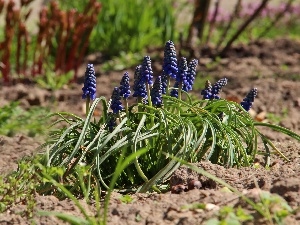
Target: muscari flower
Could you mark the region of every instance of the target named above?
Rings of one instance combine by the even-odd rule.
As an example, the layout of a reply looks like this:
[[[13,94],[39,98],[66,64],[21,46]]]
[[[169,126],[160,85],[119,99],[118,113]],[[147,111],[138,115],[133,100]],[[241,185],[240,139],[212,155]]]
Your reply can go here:
[[[175,79],[178,72],[177,61],[175,47],[173,42],[169,40],[165,45],[164,53],[163,68],[164,73],[171,77]]]
[[[130,95],[131,91],[130,90],[129,80],[129,76],[128,72],[125,72],[121,80],[119,89],[120,91],[120,96],[121,96],[125,99],[127,99]]]
[[[178,98],[178,94],[179,82],[176,81],[174,85],[174,89],[171,90],[170,95],[172,97]]]
[[[112,132],[114,128],[115,128],[117,124],[116,123],[116,119],[115,114],[114,114],[110,112],[108,115],[109,117],[107,124],[107,129],[111,132]]]
[[[198,60],[196,59],[194,59],[189,63],[188,68],[188,69],[186,77],[187,82],[186,83],[183,87],[183,90],[187,92],[191,90],[192,90],[192,89],[194,82],[196,74],[196,68],[198,64]]]
[[[152,104],[156,107],[161,107],[162,105],[162,89],[161,76],[158,76],[155,81],[151,90],[151,98]]]
[[[153,73],[151,65],[151,60],[149,56],[145,56],[142,64],[141,71],[141,82],[145,83],[149,83],[147,84],[152,85],[153,81],[152,82],[153,77]]]
[[[181,59],[179,63],[179,65],[178,72],[176,76],[176,80],[178,83],[182,83],[182,87],[183,86],[186,84],[187,80],[186,81],[187,73],[188,69],[187,62],[186,58],[182,57],[181,58]]]
[[[168,74],[166,74],[163,70],[161,77],[162,90],[162,94],[166,94],[167,90],[168,80]]]
[[[221,90],[227,83],[227,78],[222,78],[213,85],[212,88],[210,99],[220,99],[220,98],[219,94]]]
[[[141,65],[140,65],[136,67],[134,75],[134,82],[133,91],[134,89],[133,97],[137,97],[146,98],[147,96],[146,86],[144,82],[141,81]]]
[[[115,87],[112,94],[111,99],[111,103],[110,107],[113,111],[114,114],[118,114],[120,110],[121,111],[123,109],[120,95],[120,91],[118,87]]]
[[[258,92],[257,89],[258,88],[253,88],[246,96],[241,103],[240,103],[243,108],[247,111],[249,111],[252,106],[253,103],[255,98],[256,97]]]
[[[84,99],[89,98],[93,100],[96,98],[96,80],[95,71],[93,65],[94,64],[88,64],[86,68],[84,80],[84,85],[82,89],[83,93],[82,98]]]
[[[210,99],[212,94],[211,92],[212,90],[212,86],[209,80],[207,80],[205,84],[205,90],[204,88],[201,92],[202,97],[203,95],[203,99]]]

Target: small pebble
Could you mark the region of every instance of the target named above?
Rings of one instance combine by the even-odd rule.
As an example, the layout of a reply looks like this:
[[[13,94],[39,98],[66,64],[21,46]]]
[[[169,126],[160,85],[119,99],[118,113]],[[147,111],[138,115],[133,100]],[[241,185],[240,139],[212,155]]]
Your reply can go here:
[[[197,180],[191,180],[188,184],[188,190],[196,189],[200,189],[202,186],[201,182]]]

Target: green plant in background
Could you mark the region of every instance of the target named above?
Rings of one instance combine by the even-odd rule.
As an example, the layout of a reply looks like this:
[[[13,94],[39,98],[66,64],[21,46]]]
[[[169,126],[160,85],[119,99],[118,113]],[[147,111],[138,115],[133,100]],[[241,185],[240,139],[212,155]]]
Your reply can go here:
[[[47,89],[53,91],[61,89],[61,88],[70,83],[71,80],[74,79],[74,71],[70,71],[64,74],[61,74],[59,75],[55,72],[53,70],[47,69],[44,74],[44,76],[38,76],[34,79],[38,85],[42,88]]]
[[[283,108],[281,112],[281,115],[277,115],[273,113],[267,113],[266,117],[270,122],[271,123],[276,125],[280,124],[280,122],[288,116],[288,110],[287,108]]]
[[[156,0],[151,1],[135,0],[119,1],[121,0],[102,0],[101,3],[102,8],[98,18],[98,23],[91,35],[90,42],[90,52],[100,51],[105,55],[110,57],[115,56],[119,56],[121,52],[132,52],[130,53],[140,52],[146,48],[150,43],[154,46],[158,46],[162,44],[167,40],[176,38],[175,27],[176,20],[174,7],[172,6],[173,2],[169,0],[164,1]],[[83,7],[82,0],[80,3],[70,0],[65,1],[60,1],[61,6],[68,9],[73,8],[79,9]]]
[[[158,76],[153,83],[153,75],[150,57],[146,55],[141,65],[136,67],[132,97],[137,98],[137,103],[128,106],[128,99],[131,95],[129,83],[129,74],[125,72],[119,87],[115,87],[110,101],[106,102],[104,97],[96,98],[96,82],[93,65],[89,64],[86,71],[82,97],[86,99],[87,111],[86,118],[81,118],[68,112],[51,114],[60,118],[55,124],[64,122],[64,127],[53,131],[50,139],[42,146],[47,148],[44,165],[50,167],[60,167],[67,168],[59,180],[71,188],[72,193],[76,195],[82,195],[82,188],[77,181],[76,166],[83,164],[88,166],[91,182],[98,181],[101,187],[110,191],[115,187],[119,189],[130,188],[139,192],[145,192],[151,189],[158,191],[161,186],[181,164],[174,157],[191,162],[197,162],[205,159],[227,167],[233,167],[250,166],[258,153],[265,155],[267,167],[270,162],[271,149],[284,157],[275,146],[258,128],[264,126],[283,133],[300,141],[300,136],[289,130],[282,127],[265,123],[255,122],[247,112],[252,105],[257,94],[257,88],[252,89],[240,104],[221,99],[219,94],[221,90],[227,83],[227,78],[220,79],[213,86],[207,81],[205,88],[201,93],[203,100],[192,101],[187,92],[191,90],[195,79],[197,60],[192,60],[189,64],[183,56],[177,64],[177,59],[174,44],[169,40],[165,46],[165,51],[162,76]],[[101,107],[102,113],[99,118],[92,117],[96,107]],[[265,150],[258,151],[258,145],[259,139],[264,144]],[[48,189],[51,193],[55,192],[52,188]],[[123,169],[118,169],[121,164]]]
[[[11,102],[0,109],[0,134],[5,135],[11,136],[17,133],[24,133],[30,136],[43,135],[47,129],[46,127],[47,121],[44,115],[48,114],[48,110],[46,108],[38,107],[31,107],[26,111],[19,107],[19,102]]]
[[[37,175],[36,170],[36,165],[35,167],[36,160],[28,159],[22,159],[18,164],[18,170],[4,177],[0,175],[0,213],[4,212],[8,210],[13,206],[21,202],[26,205],[26,209],[19,212],[22,216],[32,217],[33,215],[35,204],[36,203],[35,198],[36,189],[41,183],[41,178]],[[34,161],[35,163],[31,163]]]
[[[141,54],[137,53],[129,53],[121,52],[119,56],[114,57],[110,60],[106,62],[101,66],[101,70],[103,70],[103,72],[108,72],[113,70],[116,71],[123,70],[127,68],[131,67],[135,65],[143,58]]]
[[[284,218],[293,213],[293,210],[283,198],[275,194],[272,194],[268,192],[262,191],[260,194],[260,201],[258,204],[266,213],[266,219],[271,222],[276,222],[276,224],[283,225],[284,223]]]
[[[154,46],[160,45],[169,39],[175,39],[175,18],[174,11],[171,0],[163,1],[156,0],[152,1],[131,0],[127,1],[110,0],[101,1],[103,13],[100,14],[98,18],[98,24],[95,28],[92,34],[91,48],[99,50],[105,54],[110,56],[119,55],[120,51],[131,52],[141,52],[150,42]]]
[[[203,224],[208,225],[239,225],[246,221],[248,221],[253,220],[253,216],[252,216],[243,209],[241,207],[235,208],[229,206],[225,206],[221,208],[218,213],[218,218],[214,218],[210,219]]]
[[[119,199],[122,203],[127,204],[133,202],[134,199],[129,195],[124,195],[119,198]]]

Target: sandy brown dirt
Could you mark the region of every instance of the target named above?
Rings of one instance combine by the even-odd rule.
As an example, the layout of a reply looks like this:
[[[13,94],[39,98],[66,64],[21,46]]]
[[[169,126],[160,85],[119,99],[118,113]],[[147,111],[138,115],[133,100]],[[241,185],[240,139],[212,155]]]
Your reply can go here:
[[[266,41],[236,46],[228,53],[227,57],[222,59],[217,63],[212,63],[208,53],[201,56],[197,80],[205,80],[208,76],[214,81],[224,76],[229,79],[228,84],[223,90],[222,97],[234,100],[241,100],[252,87],[258,87],[259,94],[254,104],[253,110],[259,120],[267,119],[271,122],[275,122],[296,132],[300,133],[300,42],[284,39],[280,39],[273,41]],[[133,195],[134,201],[128,204],[122,203],[119,199],[119,194],[115,192],[110,205],[109,224],[199,224],[215,215],[219,208],[225,205],[242,206],[256,219],[243,224],[268,224],[254,212],[252,208],[235,194],[228,192],[211,180],[193,173],[183,166],[174,175],[171,180],[172,185],[178,184],[187,185],[191,179],[199,179],[203,188],[175,194],[171,193],[159,194],[143,194]],[[201,168],[222,179],[257,202],[260,191],[266,191],[278,194],[287,201],[292,208],[300,207],[300,143],[293,142],[291,139],[270,130],[262,130],[291,161],[286,163],[278,156],[272,156],[271,166],[268,170],[263,167],[263,159],[259,157],[255,166],[248,168],[226,168],[206,162],[195,164]],[[9,101],[19,100],[25,109],[33,105],[51,106],[52,109],[69,111],[84,116],[83,108],[84,104],[81,100],[81,84],[72,84],[71,87],[54,93],[31,86],[19,84],[14,86],[0,88],[1,106]],[[39,144],[36,140],[25,136],[7,137],[1,136],[0,141],[0,174],[5,174],[17,167],[16,161],[24,156],[34,154],[36,148]],[[47,210],[65,212],[76,216],[81,215],[73,203],[68,200],[60,201],[53,196],[36,196],[37,202],[37,210]],[[118,85],[124,71],[97,74],[97,90],[98,96],[110,97],[113,87]],[[0,214],[0,224],[31,224],[30,220],[16,215],[26,206],[18,205],[4,213]],[[34,216],[33,220],[38,224],[60,224],[57,219]],[[300,224],[300,212],[287,218],[286,224]],[[193,203],[209,203],[205,209],[182,209]],[[157,76],[161,68],[161,59],[153,59],[153,68]],[[54,107],[49,102],[54,95],[58,100],[58,104]],[[271,117],[265,118],[267,113],[278,116],[279,120],[273,121]],[[89,62],[100,62],[95,57],[91,56]],[[96,65],[96,71],[101,71],[101,63]],[[127,70],[133,78],[133,67]],[[81,74],[83,74],[85,65],[82,65]],[[199,96],[199,90],[193,93]]]

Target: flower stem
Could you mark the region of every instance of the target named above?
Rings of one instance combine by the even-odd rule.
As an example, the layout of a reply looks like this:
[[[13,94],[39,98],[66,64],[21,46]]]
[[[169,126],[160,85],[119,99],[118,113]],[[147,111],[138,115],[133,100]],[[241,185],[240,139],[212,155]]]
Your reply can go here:
[[[146,82],[146,87],[148,98],[148,104],[151,108],[152,106],[152,102],[151,97],[149,84],[147,83]],[[150,110],[151,118],[151,126],[154,126],[154,118],[152,114],[152,110]]]
[[[127,122],[127,126],[129,126],[130,122],[129,117],[128,107],[128,103],[127,99],[124,99],[125,111],[127,119],[128,118]]]
[[[86,99],[86,117],[89,113],[90,107],[90,99],[89,95]]]
[[[182,96],[182,85],[183,87],[182,82],[179,83],[178,94],[178,99],[181,100]],[[178,109],[178,113],[180,116],[181,109],[180,111],[181,107],[181,105],[179,102]]]
[[[182,92],[182,82],[179,83],[178,94],[178,99],[181,100]]]

